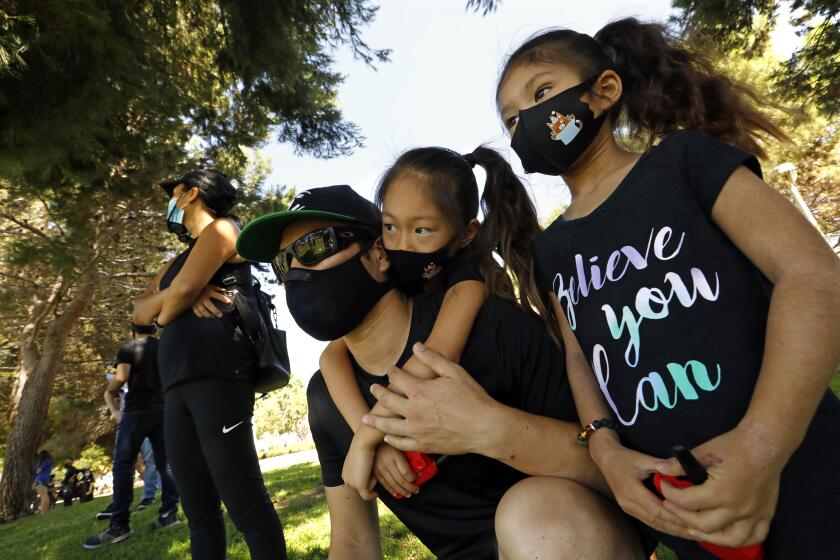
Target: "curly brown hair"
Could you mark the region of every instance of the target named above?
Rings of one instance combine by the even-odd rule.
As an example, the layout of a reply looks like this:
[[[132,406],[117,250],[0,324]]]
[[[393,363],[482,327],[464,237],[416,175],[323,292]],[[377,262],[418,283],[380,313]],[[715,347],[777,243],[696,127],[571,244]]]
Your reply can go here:
[[[760,143],[768,136],[781,140],[788,140],[784,132],[755,106],[772,105],[751,88],[733,81],[717,70],[707,57],[695,51],[660,24],[642,22],[635,18],[625,18],[610,23],[597,32],[594,37],[566,29],[544,30],[533,36],[511,54],[506,62],[498,82],[497,95],[512,69],[523,63],[562,63],[576,68],[583,78],[597,75],[607,69],[613,69],[623,81],[622,98],[611,108],[610,117],[614,130],[619,129],[649,145],[678,130],[685,129],[702,131],[759,157],[767,156]]]

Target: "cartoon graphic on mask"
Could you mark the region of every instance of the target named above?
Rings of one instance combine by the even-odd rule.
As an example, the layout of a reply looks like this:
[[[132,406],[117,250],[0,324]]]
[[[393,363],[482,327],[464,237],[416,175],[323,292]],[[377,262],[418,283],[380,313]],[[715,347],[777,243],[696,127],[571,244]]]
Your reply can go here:
[[[551,140],[561,140],[566,146],[573,140],[582,129],[582,124],[581,120],[577,119],[574,114],[564,115],[553,110],[549,117],[549,122],[546,123],[551,130]]]
[[[435,263],[432,262],[425,266],[422,274],[422,278],[427,280],[432,278],[438,275],[442,271],[442,267]]]

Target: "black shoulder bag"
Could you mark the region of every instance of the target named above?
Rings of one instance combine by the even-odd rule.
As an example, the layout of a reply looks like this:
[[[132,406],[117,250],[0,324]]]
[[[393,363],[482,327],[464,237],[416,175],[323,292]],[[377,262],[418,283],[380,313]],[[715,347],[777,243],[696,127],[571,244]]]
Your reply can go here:
[[[228,294],[232,298],[239,317],[241,330],[255,346],[257,358],[254,368],[254,392],[264,394],[286,386],[290,379],[290,362],[287,347],[285,331],[276,328],[276,311],[270,295],[262,291],[258,281],[251,280],[259,313],[255,313],[242,293],[234,288],[238,280],[233,274],[222,279]]]

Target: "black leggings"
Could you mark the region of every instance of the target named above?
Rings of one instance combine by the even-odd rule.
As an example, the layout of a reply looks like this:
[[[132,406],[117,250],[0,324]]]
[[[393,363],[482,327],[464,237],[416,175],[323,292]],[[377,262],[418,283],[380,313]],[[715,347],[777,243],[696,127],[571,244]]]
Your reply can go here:
[[[287,558],[282,526],[264,485],[253,440],[251,419],[254,405],[253,385],[244,381],[206,378],[181,383],[169,389],[165,397],[165,441],[171,468],[189,524],[193,560],[223,560],[226,556],[226,537],[221,505],[222,500],[234,524],[244,535],[253,560],[274,560]]]

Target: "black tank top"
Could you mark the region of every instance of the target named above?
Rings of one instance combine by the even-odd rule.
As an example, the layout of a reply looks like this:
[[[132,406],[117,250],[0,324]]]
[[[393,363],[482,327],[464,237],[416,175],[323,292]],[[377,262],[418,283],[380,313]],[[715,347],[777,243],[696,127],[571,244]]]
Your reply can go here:
[[[255,359],[255,351],[253,345],[238,327],[238,316],[235,310],[224,314],[222,318],[199,318],[189,308],[165,327],[159,343],[158,358],[162,386],[165,391],[183,381],[200,378],[250,379]],[[254,297],[251,278],[251,263],[225,263],[216,271],[208,283],[223,287],[222,279],[232,274],[237,277],[237,288],[251,304]],[[198,238],[190,240],[188,248],[177,257],[160,281],[160,290],[169,287],[184,265]]]

